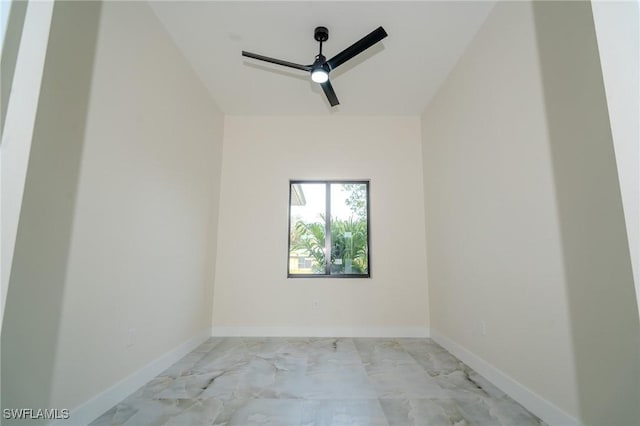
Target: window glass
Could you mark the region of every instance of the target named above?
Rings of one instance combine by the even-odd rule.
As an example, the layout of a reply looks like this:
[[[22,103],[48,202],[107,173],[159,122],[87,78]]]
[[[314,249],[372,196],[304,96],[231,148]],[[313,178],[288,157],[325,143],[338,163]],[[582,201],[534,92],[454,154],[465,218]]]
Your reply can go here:
[[[370,277],[369,254],[369,181],[290,181],[289,252],[288,277],[313,276],[346,277]],[[330,253],[328,259],[325,253]]]
[[[322,183],[291,183],[290,228],[289,274],[326,274],[325,252],[326,246],[325,236],[326,226],[325,218],[326,210],[326,184]]]
[[[367,218],[367,185],[363,183],[331,183],[331,274],[366,274],[368,270],[368,241]]]

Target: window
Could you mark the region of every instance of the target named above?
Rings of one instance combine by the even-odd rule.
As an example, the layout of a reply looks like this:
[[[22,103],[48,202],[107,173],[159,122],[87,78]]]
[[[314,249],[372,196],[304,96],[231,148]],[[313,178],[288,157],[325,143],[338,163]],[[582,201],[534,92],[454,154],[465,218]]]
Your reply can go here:
[[[289,226],[288,277],[370,277],[369,252],[369,181],[290,181],[289,214]]]

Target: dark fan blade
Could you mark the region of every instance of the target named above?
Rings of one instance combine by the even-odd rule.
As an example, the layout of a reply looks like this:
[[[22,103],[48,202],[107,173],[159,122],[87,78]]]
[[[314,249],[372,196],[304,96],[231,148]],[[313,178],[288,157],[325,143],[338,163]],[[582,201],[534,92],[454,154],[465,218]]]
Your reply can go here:
[[[334,90],[329,80],[328,79],[325,83],[321,83],[321,86],[329,102],[332,107],[339,105],[339,102]]]
[[[334,69],[350,59],[361,53],[381,40],[385,38],[387,34],[383,27],[379,27],[352,45],[336,55],[327,61],[330,69]]]
[[[305,71],[310,71],[312,65],[303,65],[281,60],[276,59],[256,54],[250,52],[242,51],[242,56],[243,56],[263,61],[279,65],[297,69]]]

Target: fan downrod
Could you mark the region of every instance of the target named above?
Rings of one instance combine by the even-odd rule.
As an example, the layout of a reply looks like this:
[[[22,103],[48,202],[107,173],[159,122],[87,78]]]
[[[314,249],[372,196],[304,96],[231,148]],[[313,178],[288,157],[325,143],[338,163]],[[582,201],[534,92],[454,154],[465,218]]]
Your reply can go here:
[[[327,28],[322,26],[320,26],[315,28],[314,33],[314,39],[319,42],[324,42],[328,40],[329,36],[329,32]]]

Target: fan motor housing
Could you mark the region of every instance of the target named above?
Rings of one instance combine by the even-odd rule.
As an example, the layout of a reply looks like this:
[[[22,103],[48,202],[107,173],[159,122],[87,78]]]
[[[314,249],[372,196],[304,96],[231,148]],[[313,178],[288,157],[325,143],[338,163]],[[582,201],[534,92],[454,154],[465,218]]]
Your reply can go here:
[[[329,32],[327,28],[322,26],[320,26],[315,28],[314,33],[314,39],[319,42],[323,42],[327,41],[329,36]]]

